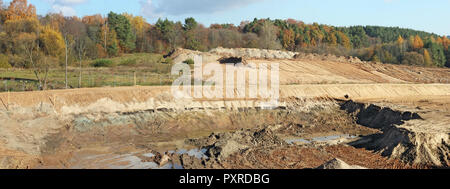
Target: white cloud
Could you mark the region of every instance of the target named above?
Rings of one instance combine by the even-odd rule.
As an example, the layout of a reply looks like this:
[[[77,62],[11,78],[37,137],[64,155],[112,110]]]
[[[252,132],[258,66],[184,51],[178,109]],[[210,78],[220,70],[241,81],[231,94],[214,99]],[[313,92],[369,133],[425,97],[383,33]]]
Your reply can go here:
[[[52,10],[53,8],[52,12],[58,13],[62,13],[65,16],[76,16],[76,12],[75,9],[70,6],[66,6],[57,4],[53,4],[55,5],[52,5]]]
[[[75,16],[76,14],[76,10],[73,8],[76,6],[87,2],[89,0],[47,0],[51,5],[52,9],[51,12],[60,13],[61,13],[65,16]]]
[[[151,18],[165,16],[170,15],[175,16],[195,13],[196,14],[209,14],[229,10],[241,7],[246,6],[253,3],[264,1],[265,0],[145,0],[141,0],[141,11],[143,15]]]

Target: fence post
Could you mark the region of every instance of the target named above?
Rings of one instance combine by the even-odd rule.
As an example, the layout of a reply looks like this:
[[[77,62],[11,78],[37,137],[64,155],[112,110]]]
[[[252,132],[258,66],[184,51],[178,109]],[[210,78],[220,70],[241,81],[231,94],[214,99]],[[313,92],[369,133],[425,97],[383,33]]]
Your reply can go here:
[[[113,87],[116,87],[116,73],[113,72]]]
[[[10,98],[10,92],[8,89],[7,96],[7,106],[9,110]]]
[[[134,85],[135,87],[137,83],[136,78],[136,71],[133,72],[134,76]]]

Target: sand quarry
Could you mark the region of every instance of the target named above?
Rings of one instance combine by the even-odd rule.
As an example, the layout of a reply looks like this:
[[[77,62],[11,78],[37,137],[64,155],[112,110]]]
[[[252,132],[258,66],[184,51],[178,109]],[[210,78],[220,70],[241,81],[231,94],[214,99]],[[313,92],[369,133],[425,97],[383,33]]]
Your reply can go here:
[[[309,168],[332,169],[409,169],[449,168],[450,163],[450,69],[413,67],[364,62],[352,57],[341,57],[252,49],[230,49],[218,48],[206,53],[179,49],[170,56],[176,61],[183,61],[196,55],[202,55],[204,61],[219,63],[220,58],[239,57],[247,64],[280,63],[280,106],[269,109],[259,109],[262,99],[173,99],[170,86],[101,88],[10,93],[0,93],[0,168],[37,169],[55,168],[68,169],[90,168],[97,169],[233,169],[296,169]]]

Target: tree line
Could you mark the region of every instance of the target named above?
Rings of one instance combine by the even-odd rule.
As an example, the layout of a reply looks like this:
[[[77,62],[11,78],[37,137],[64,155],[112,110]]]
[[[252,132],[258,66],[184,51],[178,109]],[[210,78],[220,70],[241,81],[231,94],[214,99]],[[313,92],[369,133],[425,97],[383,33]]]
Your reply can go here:
[[[61,14],[50,13],[44,16],[37,15],[35,7],[24,0],[12,0],[9,5],[5,5],[0,1],[0,67],[31,68],[44,89],[49,68],[53,66],[82,66],[82,62],[86,60],[119,56],[126,53],[167,53],[179,47],[195,50],[206,51],[220,46],[227,48],[255,48],[285,50],[349,56],[356,56],[363,60],[396,64],[400,64],[441,67],[450,67],[449,38],[426,32],[394,27],[365,26],[337,27],[315,23],[308,24],[292,19],[283,20],[259,19],[243,22],[238,26],[231,24],[213,24],[208,27],[198,23],[194,18],[188,18],[183,22],[176,22],[165,19],[160,19],[154,24],[147,23],[143,17],[125,13],[121,14],[111,12],[105,17],[98,14],[84,17],[65,17]]]

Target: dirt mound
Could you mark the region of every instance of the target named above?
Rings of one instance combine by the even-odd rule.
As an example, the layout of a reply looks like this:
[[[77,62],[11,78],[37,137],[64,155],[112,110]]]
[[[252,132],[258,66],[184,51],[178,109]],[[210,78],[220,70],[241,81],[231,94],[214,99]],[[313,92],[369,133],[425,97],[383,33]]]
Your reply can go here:
[[[298,60],[325,61],[329,61],[345,63],[365,63],[358,58],[354,57],[348,57],[340,56],[340,57],[330,54],[326,55],[312,54],[303,53],[287,51],[271,50],[262,49],[246,48],[237,48],[233,49],[220,47],[213,49],[208,53],[212,54],[216,54],[222,56],[234,56],[247,58],[254,59],[266,59],[270,60],[277,59],[294,59]]]
[[[233,56],[249,58],[262,59],[293,59],[294,57],[297,53],[288,51],[284,51],[270,50],[264,49],[242,48],[238,48],[232,49],[219,47],[209,51],[209,53],[214,54],[216,54],[222,56]]]
[[[450,133],[434,133],[416,132],[404,128],[394,127],[390,127],[381,134],[377,134],[366,138],[361,141],[357,141],[353,145],[357,147],[361,147],[378,152],[387,157],[399,159],[407,163],[416,164],[429,165],[439,167],[446,167],[450,166]]]
[[[448,122],[444,122],[443,125],[437,124],[429,124],[429,129],[422,129],[422,126],[427,125],[427,120],[423,120],[419,114],[407,111],[403,112],[381,107],[373,104],[368,105],[351,101],[348,101],[342,104],[341,109],[353,114],[358,124],[373,128],[381,129],[384,132],[381,134],[377,134],[366,137],[351,144],[357,147],[362,147],[379,152],[383,155],[391,158],[395,158],[411,164],[421,164],[447,168],[450,164],[450,138]]]
[[[223,57],[218,60],[221,64],[233,64],[235,65],[241,63],[245,65],[248,64],[246,59],[242,57]]]
[[[230,133],[213,134],[206,138],[200,139],[192,139],[185,142],[194,145],[207,149],[207,155],[211,158],[216,158],[220,160],[226,158],[232,154],[248,148],[260,146],[287,145],[287,143],[283,140],[276,136],[271,130],[267,129],[264,129],[256,131],[246,130],[242,130]]]
[[[175,52],[170,53],[170,56],[167,56],[172,59],[174,63],[180,63],[189,59],[190,59],[194,60],[196,56],[201,56],[203,60],[203,63],[216,62],[221,57],[220,55],[204,52],[190,50],[186,49],[179,48],[174,51]]]
[[[318,167],[317,169],[367,169],[367,168],[355,165],[349,165],[343,161],[337,158],[334,159]]]
[[[384,108],[373,104],[367,105],[363,103],[358,103],[351,100],[344,102],[341,106],[341,110],[346,110],[347,112],[356,116],[357,122],[359,124],[372,128],[382,129],[386,127],[389,127],[395,124],[400,125],[404,124],[404,121],[407,121],[415,119],[422,119],[419,114],[410,112],[409,111],[405,112],[397,111],[390,109],[392,108],[384,107]]]
[[[239,59],[244,62],[248,59],[264,59],[268,60],[279,59],[294,59],[294,57],[297,53],[286,51],[281,51],[260,49],[242,48],[231,49],[223,48],[219,47],[211,50],[208,52],[192,51],[194,50],[182,49],[180,48],[169,54],[168,56],[176,63],[182,62],[188,59],[194,59],[195,56],[202,56],[204,63],[219,62],[224,59],[232,57]],[[238,61],[234,63],[239,63]]]

